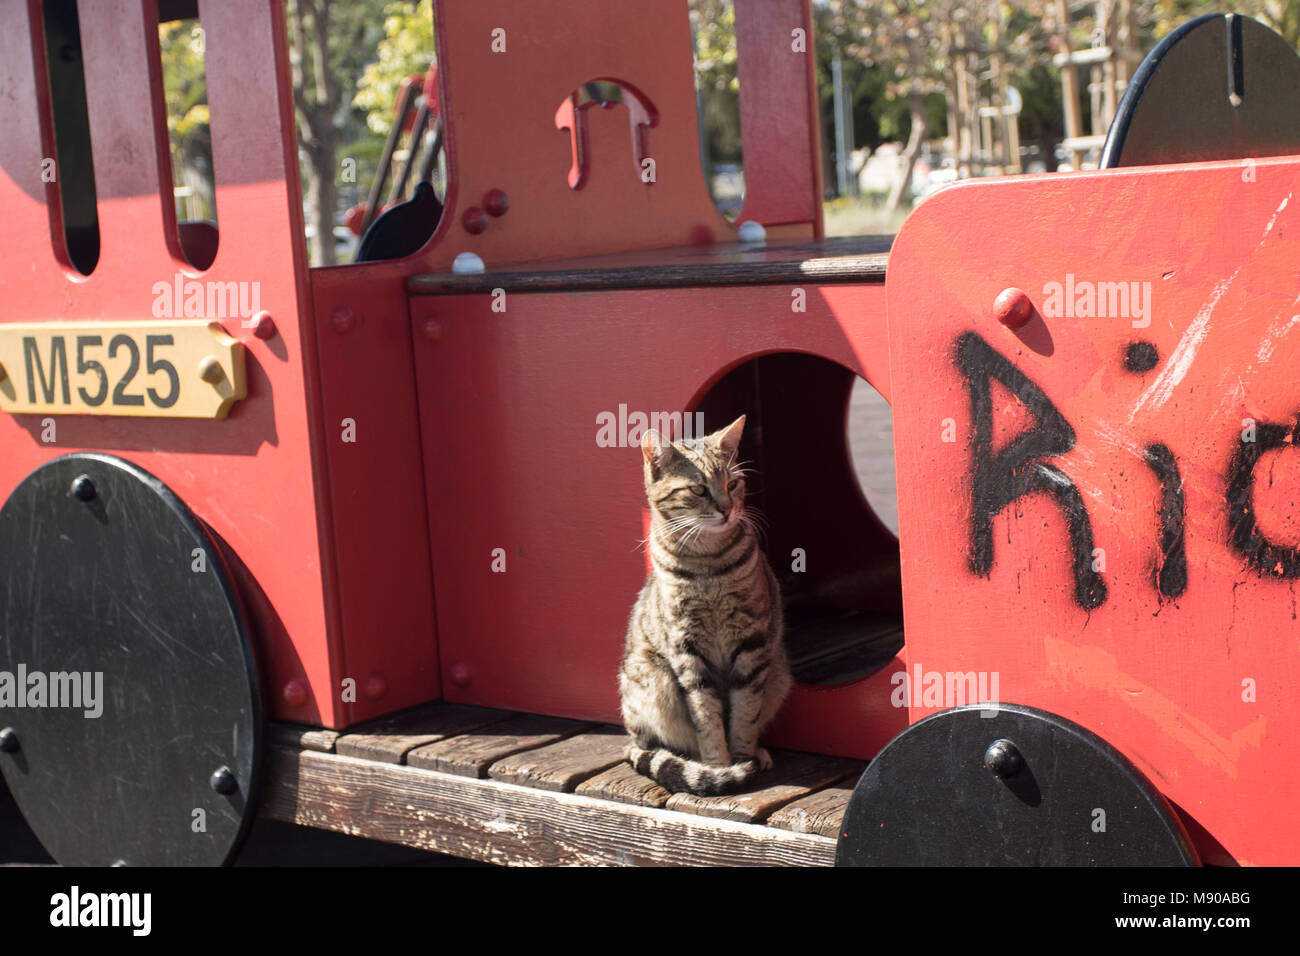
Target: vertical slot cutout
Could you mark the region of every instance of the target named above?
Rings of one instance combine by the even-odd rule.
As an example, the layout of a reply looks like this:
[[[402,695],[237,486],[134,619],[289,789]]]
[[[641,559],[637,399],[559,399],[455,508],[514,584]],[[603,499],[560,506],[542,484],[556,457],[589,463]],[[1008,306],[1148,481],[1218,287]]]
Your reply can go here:
[[[92,274],[99,258],[100,242],[96,192],[78,14],[76,0],[42,0],[42,13],[55,152],[52,174],[57,190],[60,223],[52,224],[57,244],[60,230],[62,242],[56,253],[65,265],[84,275]]]
[[[219,241],[214,169],[205,67],[206,39],[198,14],[197,0],[159,0],[159,45],[161,73],[166,107],[179,247],[189,265],[200,271],[208,269],[216,257]]]

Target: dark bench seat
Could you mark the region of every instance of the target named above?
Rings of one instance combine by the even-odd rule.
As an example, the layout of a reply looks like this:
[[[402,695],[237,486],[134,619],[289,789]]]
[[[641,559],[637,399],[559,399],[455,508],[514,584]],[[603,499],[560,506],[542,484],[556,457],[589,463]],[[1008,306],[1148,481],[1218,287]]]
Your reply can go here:
[[[892,236],[862,236],[818,240],[773,240],[762,246],[731,244],[689,246],[579,259],[513,265],[495,269],[490,262],[482,274],[443,273],[414,276],[406,284],[411,295],[482,293],[500,288],[508,292],[542,292],[767,284],[883,282]]]

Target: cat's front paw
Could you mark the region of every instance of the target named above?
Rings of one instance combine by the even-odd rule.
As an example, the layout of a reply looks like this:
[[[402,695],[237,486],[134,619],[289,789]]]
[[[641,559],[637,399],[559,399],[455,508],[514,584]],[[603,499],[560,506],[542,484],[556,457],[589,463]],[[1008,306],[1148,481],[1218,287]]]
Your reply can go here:
[[[770,770],[773,766],[773,760],[769,752],[764,747],[757,747],[752,754],[733,754],[733,760],[737,763],[753,763],[759,771],[763,771]]]

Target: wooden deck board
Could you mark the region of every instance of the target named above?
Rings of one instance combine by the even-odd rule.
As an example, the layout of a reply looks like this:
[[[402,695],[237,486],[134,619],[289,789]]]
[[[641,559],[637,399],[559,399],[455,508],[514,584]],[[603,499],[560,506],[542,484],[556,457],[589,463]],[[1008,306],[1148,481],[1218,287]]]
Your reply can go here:
[[[525,714],[515,716],[477,731],[415,748],[406,754],[406,763],[412,766],[444,773],[484,778],[492,764],[515,753],[536,749],[575,735],[597,729],[599,724]]]
[[[766,822],[769,826],[838,839],[840,825],[853,791],[851,784],[857,780],[850,780],[847,785],[829,787],[787,805],[774,813]]]
[[[745,792],[717,797],[702,797],[688,793],[675,793],[666,803],[667,809],[750,823],[761,823],[783,806],[848,777],[860,774],[865,766],[864,762],[791,751],[773,751],[774,769],[759,773]]]
[[[266,736],[268,744],[275,744],[297,749],[310,750],[327,753],[334,752],[336,742],[340,735],[337,731],[288,723],[269,723]]]
[[[826,837],[718,819],[702,818],[651,807],[634,807],[579,795],[521,787],[497,781],[450,775],[389,763],[271,745],[268,750],[262,814],[273,819],[497,863],[523,865],[832,865],[836,842]]]
[[[437,703],[416,708],[353,728],[335,742],[335,751],[340,755],[400,764],[408,752],[420,746],[436,742],[504,721],[516,715],[509,711],[442,703]]]
[[[580,784],[576,790],[577,794],[641,806],[663,807],[672,794],[654,781],[638,773],[624,761]]]
[[[831,865],[840,821],[865,762],[791,751],[774,751],[775,769],[758,775],[747,792],[712,799],[673,793],[635,771],[622,758],[627,737],[619,726],[436,702],[342,732],[274,722],[268,729],[268,781],[263,814],[281,820],[488,861],[528,865],[577,864]],[[555,802],[565,796],[578,803]]]
[[[571,792],[582,782],[623,761],[627,736],[621,727],[603,727],[577,735],[547,746],[512,754],[492,764],[487,773],[491,778],[505,782],[548,790]]]

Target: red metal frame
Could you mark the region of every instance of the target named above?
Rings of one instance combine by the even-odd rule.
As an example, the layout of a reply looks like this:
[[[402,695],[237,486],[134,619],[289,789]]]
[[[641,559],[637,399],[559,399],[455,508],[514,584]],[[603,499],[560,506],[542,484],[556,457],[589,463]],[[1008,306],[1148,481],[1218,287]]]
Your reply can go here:
[[[1291,862],[1300,854],[1300,829],[1276,812],[1300,797],[1292,754],[1297,728],[1294,578],[1233,551],[1226,488],[1244,418],[1289,428],[1255,469],[1258,529],[1287,556],[1296,545],[1295,401],[1282,359],[1294,335],[1295,158],[963,184],[929,200],[909,219],[892,253],[887,284],[805,285],[807,312],[792,312],[788,286],[510,293],[503,313],[488,294],[409,298],[405,281],[475,251],[494,269],[508,264],[735,239],[704,188],[699,159],[686,4],[437,3],[440,89],[451,179],[444,218],[424,251],[403,261],[307,270],[283,9],[275,0],[201,4],[221,235],[215,262],[203,273],[186,264],[176,236],[152,0],[87,3],[81,15],[103,251],[91,276],[74,273],[61,246],[58,190],[39,176],[53,149],[38,0],[0,10],[0,200],[6,208],[0,321],[150,318],[154,284],[174,277],[256,283],[279,334],[263,341],[236,320],[225,325],[248,348],[249,394],[223,422],[61,417],[52,446],[36,416],[0,417],[0,496],[53,456],[91,448],[122,454],[167,482],[226,543],[257,637],[271,717],[341,727],[435,697],[610,721],[618,717],[615,675],[628,611],[646,570],[638,451],[597,444],[596,415],[616,410],[722,409],[748,394],[726,374],[758,356],[817,355],[840,369],[824,377],[793,371],[772,380],[814,393],[808,439],[824,448],[802,478],[813,501],[835,500],[838,520],[798,522],[796,464],[770,461],[774,549],[807,537],[810,561],[886,567],[891,545],[847,486],[842,409],[848,373],[864,376],[894,404],[907,649],[877,674],[837,688],[797,687],[772,736],[775,744],[867,757],[907,723],[953,701],[894,706],[899,671],[997,673],[999,699],[1054,710],[1118,745],[1182,809],[1208,861]],[[804,0],[741,3],[737,18],[748,195],[743,213],[779,236],[819,236],[821,184],[811,52],[792,48],[793,31],[812,27]],[[1043,419],[1048,401],[1075,433],[1029,462],[1037,490],[996,511],[990,565],[973,571],[973,388],[990,378],[992,456]],[[553,120],[564,98],[591,79],[615,79],[641,94],[657,120],[646,140],[656,182],[640,178],[621,111],[590,110],[588,178],[569,188],[570,145]],[[1090,282],[1149,282],[1159,305],[1150,325],[1046,313],[1045,288],[1072,275]],[[1106,562],[1107,598],[1082,607],[1059,493],[1040,482],[1072,480]],[[1157,574],[1175,555],[1160,541],[1171,488],[1182,488],[1187,583],[1161,596]],[[996,322],[993,301],[1007,286],[1023,289],[1039,312],[1017,331]],[[752,429],[774,458],[796,447],[772,410]],[[473,232],[464,221],[493,188],[507,193],[510,210]],[[1161,363],[1150,372],[1126,372],[1121,352],[1138,338],[1157,347]],[[1182,479],[1164,483],[1143,455],[1156,442],[1171,449]],[[858,581],[837,594],[855,600],[877,585]]]
[[[891,253],[888,284],[904,595],[909,656],[926,670],[997,672],[1001,699],[1053,711],[1085,726],[1125,752],[1186,815],[1207,862],[1292,863],[1300,856],[1300,828],[1285,809],[1300,800],[1300,773],[1293,758],[1300,722],[1295,576],[1280,565],[1257,569],[1231,543],[1230,473],[1250,421],[1285,424],[1288,438],[1254,467],[1254,499],[1261,532],[1286,551],[1300,547],[1300,473],[1293,458],[1297,400],[1293,360],[1297,340],[1295,266],[1300,250],[1295,191],[1300,181],[1300,161],[1293,158],[984,181],[947,190],[926,201],[907,221]],[[1027,465],[1057,467],[1080,492],[1096,548],[1105,550],[1105,601],[1079,603],[1070,556],[1070,530],[1058,500],[1043,492],[1021,497],[994,518],[992,564],[982,575],[972,570],[971,517],[976,491],[970,378],[957,366],[955,343],[968,332],[984,339],[972,379],[991,374],[994,449],[1036,426],[1023,390],[1002,383],[1001,355],[1032,382],[1075,430],[1073,447]],[[1144,457],[1155,443],[1171,451],[1184,501],[1186,585],[1156,575],[1179,561],[1161,545],[1163,484]],[[1150,291],[1143,308],[1116,316],[1106,289],[1105,315],[1088,317],[1085,283],[1120,283]],[[993,301],[1007,286],[1023,290],[1038,311],[1016,331],[996,322]],[[1125,348],[1136,341],[1155,345],[1160,362],[1144,374],[1124,369]],[[1053,282],[1075,289],[1071,311],[1049,302]]]

